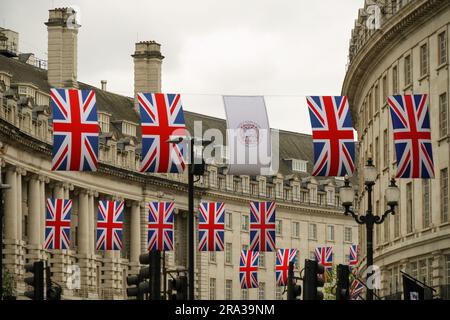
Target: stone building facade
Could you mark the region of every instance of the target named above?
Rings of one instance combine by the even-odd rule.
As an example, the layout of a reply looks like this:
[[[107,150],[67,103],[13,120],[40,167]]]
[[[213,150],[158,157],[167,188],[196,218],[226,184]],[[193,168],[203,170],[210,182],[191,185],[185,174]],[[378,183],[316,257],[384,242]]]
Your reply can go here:
[[[164,255],[165,267],[187,266],[187,174],[143,174],[138,172],[141,151],[139,121],[134,99],[108,92],[104,81],[101,89],[77,81],[77,34],[81,29],[68,29],[67,21],[73,13],[64,8],[50,10],[48,22],[48,70],[42,69],[23,61],[14,53],[0,55],[0,139],[1,181],[10,185],[10,189],[4,192],[5,209],[4,264],[15,279],[17,293],[20,297],[26,288],[24,282],[24,264],[39,259],[47,260],[50,264],[54,280],[63,286],[63,299],[125,299],[126,277],[139,271],[138,256],[146,251],[147,219],[144,204],[150,201],[175,201],[175,250]],[[259,278],[261,284],[258,290],[241,291],[238,277],[239,251],[249,244],[249,201],[256,199],[274,199],[277,203],[277,246],[299,248],[299,268],[304,259],[311,257],[316,246],[333,245],[336,263],[346,262],[349,246],[358,240],[358,229],[353,221],[343,215],[339,203],[337,188],[343,181],[332,179],[316,179],[310,176],[313,155],[311,135],[280,131],[280,172],[274,176],[229,176],[224,165],[207,165],[206,174],[196,183],[195,208],[199,201],[220,200],[226,203],[225,251],[214,253],[196,253],[196,298],[201,299],[282,299],[282,291],[275,288],[275,253],[262,254]],[[49,104],[51,87],[70,87],[95,90],[100,128],[99,163],[97,172],[56,172],[51,170],[52,126]],[[98,200],[119,199],[125,201],[124,228],[124,249],[119,252],[103,252],[95,250],[95,232]],[[71,249],[51,251],[43,249],[46,198],[52,197],[72,199]],[[162,57],[159,44],[150,41],[137,43],[133,58],[135,65],[135,91],[160,91]],[[185,111],[188,128],[192,128],[194,121],[201,121],[204,129],[215,128],[225,133],[226,125],[224,120]],[[65,285],[73,275],[73,266],[79,267],[81,274],[81,288],[70,288]]]
[[[352,114],[358,134],[359,142],[358,166],[363,166],[369,155],[373,155],[378,172],[374,196],[374,209],[379,213],[385,210],[384,191],[397,169],[391,122],[386,96],[397,94],[428,93],[435,175],[435,179],[399,179],[401,199],[397,214],[388,218],[383,225],[379,225],[375,231],[375,243],[374,264],[381,267],[382,282],[378,294],[390,298],[399,298],[402,292],[400,271],[406,272],[435,288],[442,297],[449,298],[450,274],[450,240],[449,189],[448,185],[450,152],[449,143],[449,111],[448,104],[450,91],[448,42],[450,29],[450,2],[445,0],[426,0],[404,1],[387,0],[383,1],[367,1],[360,11],[352,33],[350,44],[349,63],[341,94],[348,96]],[[374,4],[380,8],[379,29],[367,28],[368,7],[373,8]],[[359,202],[361,210],[367,207],[366,194],[360,180]],[[363,257],[366,242],[364,238],[365,232],[360,232]]]

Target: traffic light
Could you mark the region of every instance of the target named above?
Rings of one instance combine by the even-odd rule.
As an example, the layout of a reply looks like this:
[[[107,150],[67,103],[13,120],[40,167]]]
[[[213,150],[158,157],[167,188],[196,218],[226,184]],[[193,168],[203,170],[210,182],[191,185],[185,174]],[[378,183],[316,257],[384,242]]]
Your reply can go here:
[[[33,287],[33,289],[25,292],[24,295],[29,298],[33,300],[44,300],[44,261],[38,261],[33,263],[27,264],[25,266],[25,271],[34,275],[24,278],[26,284]]]
[[[169,280],[169,299],[174,300],[187,300],[188,298],[188,284],[187,277],[185,276],[179,276],[179,277]],[[176,291],[176,293],[173,292]]]
[[[150,277],[150,268],[147,266],[141,267],[138,275],[133,275],[127,276],[127,286],[135,286],[133,287],[127,288],[127,297],[136,297],[137,300],[144,300],[144,295],[150,292],[150,284],[148,280]],[[139,259],[140,263],[145,265],[150,263],[150,258],[148,253],[140,255]]]
[[[324,286],[323,274],[324,276],[324,267],[316,261],[305,259],[305,269],[303,281],[304,294],[303,295],[303,300],[323,300],[323,293],[317,289]]]
[[[350,292],[350,283],[349,279],[350,271],[348,265],[344,265],[340,264],[337,267],[337,281],[336,296],[336,300],[349,300]]]
[[[54,284],[51,279],[51,270],[49,265],[45,268],[46,274],[46,300],[53,301],[57,300],[61,300],[62,288],[58,285]]]
[[[294,277],[294,263],[290,262],[292,263],[289,263],[288,273],[287,284],[287,300],[300,300],[296,298],[301,296],[301,286],[296,284],[296,280]]]

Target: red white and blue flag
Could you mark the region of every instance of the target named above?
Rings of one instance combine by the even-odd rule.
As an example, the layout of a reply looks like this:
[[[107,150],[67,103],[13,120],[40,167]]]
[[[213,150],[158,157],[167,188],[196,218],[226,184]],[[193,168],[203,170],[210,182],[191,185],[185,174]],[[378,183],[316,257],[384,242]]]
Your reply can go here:
[[[51,105],[53,116],[53,139],[52,170],[63,171],[96,171],[98,158],[98,144],[99,128],[97,118],[95,94],[93,90],[61,89],[51,89]]]
[[[349,268],[352,270],[357,268],[359,262],[358,259],[359,245],[357,244],[353,244],[350,246],[349,259]]]
[[[137,93],[139,103],[140,111],[142,135],[142,151],[141,172],[158,173],[182,173],[185,169],[184,154],[184,150],[181,143],[169,143],[168,140],[178,137],[185,137],[186,133],[184,115],[181,100],[179,94],[147,93]]]
[[[364,286],[358,279],[354,279],[351,285],[350,290],[350,299],[353,300],[358,300],[359,298],[359,296],[365,287]]]
[[[297,254],[297,249],[278,249],[276,257],[276,264],[275,268],[276,272],[276,280],[277,286],[286,286],[287,284],[288,273],[289,263],[295,263],[296,258]]]
[[[174,208],[175,206],[174,202],[149,202],[148,205],[149,214],[148,225],[148,239],[147,246],[149,251],[168,251],[173,250],[173,235],[174,213]]]
[[[355,169],[355,149],[354,132],[351,119],[348,102],[346,96],[308,96],[307,99],[312,129],[312,133],[314,149],[314,159],[313,176],[339,176],[352,175]]]
[[[425,93],[418,95],[396,95],[387,97],[390,106],[397,163],[397,178],[434,178],[434,170],[432,149],[431,136],[430,121],[428,109],[428,97]]]
[[[329,279],[332,273],[333,265],[333,256],[332,247],[326,246],[324,247],[318,247],[315,249],[315,253],[316,261],[321,264],[324,268],[325,273],[324,276],[324,280]]]
[[[122,244],[123,220],[124,201],[99,201],[98,209],[97,232],[97,237],[96,250],[121,250],[123,245]]]
[[[70,245],[70,221],[72,205],[72,200],[60,199],[47,199],[46,217],[45,226],[45,236],[44,249],[69,249]]]
[[[199,251],[224,251],[224,227],[225,205],[221,202],[201,202],[199,208],[199,219],[198,223],[199,233]]]
[[[259,202],[251,200],[250,205],[251,216],[250,214],[250,251],[275,251],[275,202],[271,201],[265,201]]]
[[[239,279],[240,277],[241,288],[243,289],[258,288],[258,280],[257,273],[259,261],[259,252],[244,250],[242,250],[240,256]]]

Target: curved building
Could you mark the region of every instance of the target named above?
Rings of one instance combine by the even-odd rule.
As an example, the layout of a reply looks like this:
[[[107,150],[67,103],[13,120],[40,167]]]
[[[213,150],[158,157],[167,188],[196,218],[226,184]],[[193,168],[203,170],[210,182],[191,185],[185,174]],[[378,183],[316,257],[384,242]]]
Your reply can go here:
[[[401,298],[401,271],[406,272],[433,287],[440,296],[449,298],[450,267],[449,160],[450,156],[449,105],[450,82],[449,75],[449,48],[450,2],[446,0],[387,0],[383,1],[366,1],[364,8],[360,10],[351,36],[348,66],[341,94],[348,96],[352,114],[358,134],[359,144],[358,166],[362,167],[371,154],[378,171],[373,202],[374,208],[378,214],[385,211],[384,191],[397,169],[395,156],[391,121],[386,96],[397,94],[425,93],[429,95],[429,106],[435,175],[435,179],[398,179],[401,192],[401,199],[397,214],[388,218],[383,224],[376,227],[374,243],[374,264],[381,268],[381,287],[377,293],[387,298]],[[360,182],[359,202],[361,210],[367,207],[367,195]],[[362,255],[365,255],[365,230],[360,231]]]

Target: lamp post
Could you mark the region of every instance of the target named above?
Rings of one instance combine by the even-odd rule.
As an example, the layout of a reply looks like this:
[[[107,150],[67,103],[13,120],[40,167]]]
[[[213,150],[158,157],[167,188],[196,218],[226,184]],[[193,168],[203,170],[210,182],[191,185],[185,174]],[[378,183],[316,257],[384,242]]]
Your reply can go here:
[[[354,192],[350,184],[348,177],[346,177],[344,186],[340,188],[340,196],[341,202],[345,210],[344,213],[346,215],[350,214],[359,225],[366,225],[366,247],[367,261],[366,265],[368,270],[367,275],[367,281],[370,281],[373,272],[369,269],[373,264],[373,233],[374,225],[383,223],[385,219],[390,213],[395,214],[395,206],[397,206],[400,196],[400,192],[395,182],[395,179],[391,179],[390,185],[386,188],[386,202],[389,208],[381,216],[373,212],[372,199],[372,195],[373,189],[377,175],[376,169],[370,156],[363,171],[365,187],[368,195],[368,207],[365,215],[357,215],[351,208],[354,198]],[[370,285],[368,286],[366,300],[373,300],[373,290]]]
[[[193,137],[179,137],[166,141],[169,143],[173,143],[177,144],[185,141],[189,143],[188,152],[189,150],[188,177],[188,300],[194,300],[194,291],[195,287],[194,274],[194,262],[195,258],[194,241],[195,234],[194,223],[194,175],[203,175],[204,166],[203,159],[203,147],[204,147],[213,141],[209,140],[204,140]],[[202,149],[202,158],[200,164],[195,163],[194,150],[195,142],[200,142]]]

